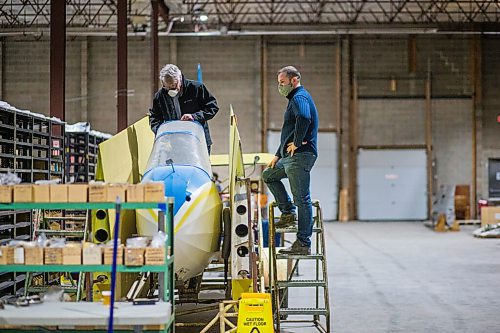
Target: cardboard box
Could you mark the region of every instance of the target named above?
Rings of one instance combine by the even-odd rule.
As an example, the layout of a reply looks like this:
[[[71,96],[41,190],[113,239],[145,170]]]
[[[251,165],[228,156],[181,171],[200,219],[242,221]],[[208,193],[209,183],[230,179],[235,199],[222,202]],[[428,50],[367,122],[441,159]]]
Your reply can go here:
[[[84,265],[102,265],[102,247],[92,243],[84,243],[82,253],[83,254],[82,259]]]
[[[113,247],[104,247],[104,252],[103,250],[104,256],[104,264],[107,265],[112,265],[113,255]],[[123,263],[124,245],[122,243],[117,249],[117,265],[123,265]]]
[[[61,203],[68,202],[68,185],[64,184],[58,184],[54,185],[50,185],[50,202],[54,202]]]
[[[89,184],[88,192],[89,198],[89,202],[106,202],[107,196],[107,186],[103,183],[91,183],[93,184]]]
[[[44,248],[44,264],[49,265],[61,265],[63,262],[63,248],[51,247],[48,247]]]
[[[33,201],[42,203],[51,201],[50,200],[50,185],[34,185],[32,189],[33,189]]]
[[[108,184],[107,191],[107,202],[115,202],[118,196],[120,198],[120,202],[125,202],[126,198],[126,192],[128,185],[126,184]]]
[[[26,247],[24,248],[25,252],[25,264],[28,265],[43,265],[44,263],[44,252],[42,247]]]
[[[11,203],[13,199],[13,186],[9,185],[0,185],[0,203]]]
[[[162,182],[151,182],[147,183],[144,183],[144,202],[165,202],[164,183]]]
[[[125,248],[125,265],[130,266],[140,266],[144,265],[144,256],[145,248]]]
[[[495,224],[500,223],[500,206],[495,206],[497,207],[482,207],[481,210],[481,226],[483,227],[488,224]]]
[[[71,203],[79,202],[87,202],[88,200],[88,185],[86,184],[69,184],[68,187],[68,202],[73,202]]]
[[[0,265],[9,265],[14,263],[14,248],[9,246],[0,246]]]
[[[165,247],[156,248],[148,247],[145,251],[145,264],[148,265],[164,265],[165,263]]]
[[[34,185],[28,184],[21,184],[17,185],[14,185],[13,196],[13,201],[16,202],[33,202],[33,198],[32,187]]]
[[[129,202],[144,202],[144,185],[142,184],[136,184],[132,185],[128,185],[127,190],[126,197],[127,197],[126,201]]]
[[[62,249],[63,261],[63,265],[81,265],[82,261],[82,247],[80,243],[69,243]]]
[[[13,257],[13,263],[16,264],[24,265],[25,263],[25,252],[23,247],[19,246],[15,247],[14,246]]]

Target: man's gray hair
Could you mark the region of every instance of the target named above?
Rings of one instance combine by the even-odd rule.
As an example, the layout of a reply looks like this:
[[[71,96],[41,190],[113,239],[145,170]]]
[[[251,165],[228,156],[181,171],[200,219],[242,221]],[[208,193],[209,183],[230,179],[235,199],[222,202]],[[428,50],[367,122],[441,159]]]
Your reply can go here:
[[[299,80],[301,79],[301,75],[300,73],[295,67],[291,66],[285,66],[278,71],[278,75],[282,73],[285,73],[287,77],[287,78],[291,79],[291,78],[295,77]]]
[[[164,80],[167,83],[172,83],[172,82],[180,80],[182,76],[182,74],[180,70],[176,65],[172,64],[167,64],[161,69],[160,74],[160,79],[163,83]]]

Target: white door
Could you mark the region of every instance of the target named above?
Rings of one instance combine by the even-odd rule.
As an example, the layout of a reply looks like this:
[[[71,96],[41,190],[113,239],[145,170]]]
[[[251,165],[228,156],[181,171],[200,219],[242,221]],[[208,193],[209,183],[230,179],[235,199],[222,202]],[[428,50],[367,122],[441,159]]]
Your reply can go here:
[[[415,150],[394,149],[380,150],[368,150],[360,149],[358,153],[358,220],[427,220],[427,182],[426,151],[421,149]]]
[[[324,220],[337,220],[337,215],[338,192],[337,177],[338,172],[337,165],[337,137],[335,132],[320,132],[318,135],[318,157],[311,172],[311,198],[314,200],[319,200],[322,210]],[[268,131],[268,152],[275,154],[280,141],[280,132],[272,131]],[[286,178],[283,182],[289,194],[291,194],[288,181]],[[270,192],[269,195],[270,201],[275,200]]]

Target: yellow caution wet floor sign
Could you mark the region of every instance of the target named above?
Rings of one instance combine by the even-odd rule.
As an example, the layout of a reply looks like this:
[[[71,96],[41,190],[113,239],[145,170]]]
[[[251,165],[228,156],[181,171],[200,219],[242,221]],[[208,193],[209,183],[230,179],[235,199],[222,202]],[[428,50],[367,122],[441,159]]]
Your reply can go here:
[[[270,294],[264,293],[243,293],[239,303],[239,311],[238,318],[237,333],[273,333],[274,330],[271,299]]]

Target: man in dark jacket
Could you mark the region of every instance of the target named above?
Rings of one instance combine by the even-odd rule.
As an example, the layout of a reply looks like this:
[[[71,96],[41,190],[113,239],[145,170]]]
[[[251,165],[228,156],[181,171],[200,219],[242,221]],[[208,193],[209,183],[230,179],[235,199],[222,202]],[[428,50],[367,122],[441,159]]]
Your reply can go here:
[[[192,121],[196,121],[200,123],[204,129],[208,152],[210,153],[212,142],[207,121],[215,116],[219,109],[215,98],[202,83],[196,81],[185,79],[179,68],[175,65],[171,64],[167,64],[160,70],[160,79],[163,87],[156,93],[153,99],[152,107],[149,111],[149,120],[152,131],[156,134],[158,128],[163,122],[173,120]]]

